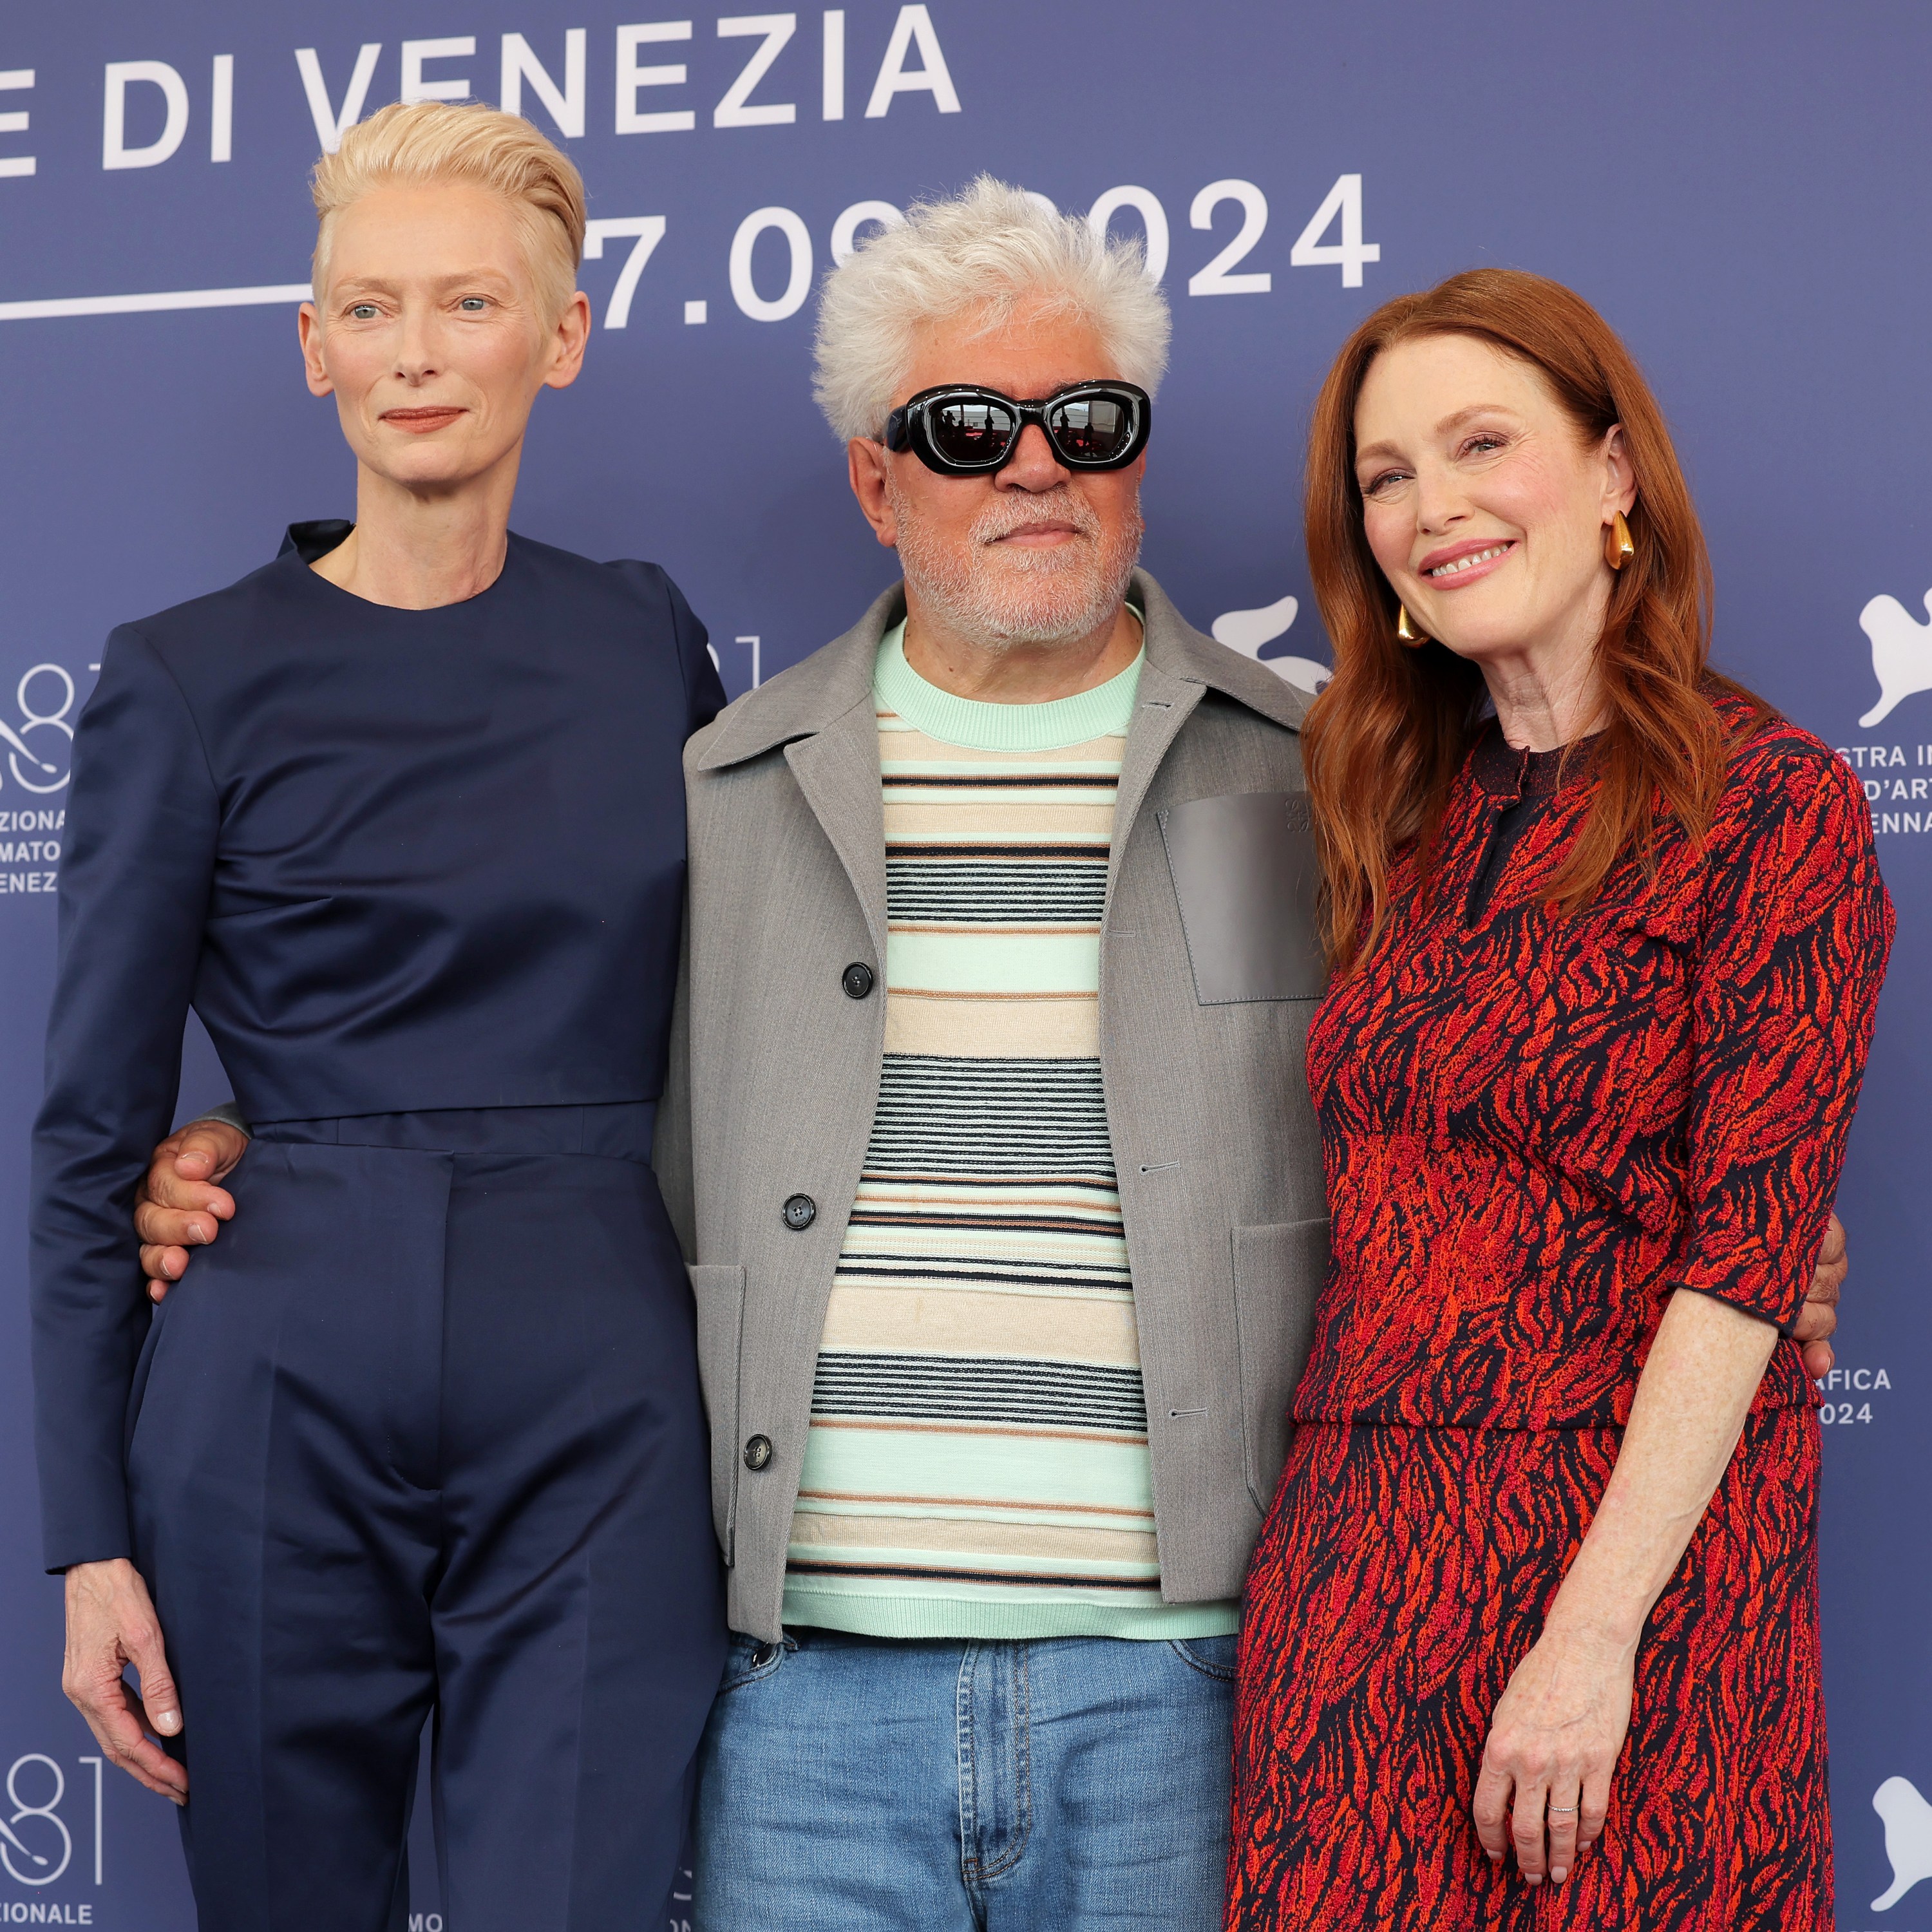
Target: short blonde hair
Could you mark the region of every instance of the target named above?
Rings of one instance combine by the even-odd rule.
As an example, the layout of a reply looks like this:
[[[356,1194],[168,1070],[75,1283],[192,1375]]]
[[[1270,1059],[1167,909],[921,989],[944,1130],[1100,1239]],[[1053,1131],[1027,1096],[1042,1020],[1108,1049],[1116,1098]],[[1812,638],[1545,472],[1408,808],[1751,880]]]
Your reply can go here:
[[[816,332],[814,395],[836,435],[844,440],[879,438],[914,352],[916,332],[927,322],[973,314],[988,334],[1004,328],[1018,310],[1036,307],[1088,322],[1099,334],[1120,376],[1154,394],[1166,368],[1171,320],[1164,293],[1146,274],[1140,243],[1096,234],[1084,219],[1060,214],[1018,188],[982,174],[957,196],[914,204],[903,223],[873,234],[824,280]]]
[[[326,279],[333,217],[370,190],[382,185],[460,182],[487,189],[510,202],[524,231],[526,262],[554,316],[561,315],[574,290],[586,227],[586,196],[580,172],[562,152],[524,119],[481,104],[419,102],[391,104],[344,133],[337,152],[322,155],[312,172],[311,190],[320,223],[311,276],[319,292]]]

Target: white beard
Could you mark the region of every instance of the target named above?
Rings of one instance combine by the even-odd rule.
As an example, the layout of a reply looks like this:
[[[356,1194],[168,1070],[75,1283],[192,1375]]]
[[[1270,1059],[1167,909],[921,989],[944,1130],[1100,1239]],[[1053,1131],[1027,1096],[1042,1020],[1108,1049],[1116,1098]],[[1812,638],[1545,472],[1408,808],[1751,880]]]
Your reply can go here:
[[[897,547],[906,583],[962,638],[982,649],[1074,643],[1093,635],[1121,607],[1144,530],[1137,506],[1110,539],[1090,507],[1068,485],[1043,494],[998,495],[975,523],[963,548],[938,542],[899,491],[888,471],[886,494],[897,522]],[[1080,532],[1076,540],[1047,549],[992,550],[998,538],[1030,524],[1065,521]]]

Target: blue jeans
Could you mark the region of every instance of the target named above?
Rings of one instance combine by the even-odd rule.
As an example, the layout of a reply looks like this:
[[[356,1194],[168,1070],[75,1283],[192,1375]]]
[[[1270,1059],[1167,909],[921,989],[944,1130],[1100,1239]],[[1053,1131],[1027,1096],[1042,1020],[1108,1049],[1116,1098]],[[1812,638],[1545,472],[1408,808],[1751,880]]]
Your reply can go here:
[[[1223,1912],[1235,1640],[1232,1636],[1174,1641],[1073,1638],[1026,1641],[888,1640],[802,1629],[769,1646],[735,1636],[700,1754],[693,1932],[1218,1932]]]

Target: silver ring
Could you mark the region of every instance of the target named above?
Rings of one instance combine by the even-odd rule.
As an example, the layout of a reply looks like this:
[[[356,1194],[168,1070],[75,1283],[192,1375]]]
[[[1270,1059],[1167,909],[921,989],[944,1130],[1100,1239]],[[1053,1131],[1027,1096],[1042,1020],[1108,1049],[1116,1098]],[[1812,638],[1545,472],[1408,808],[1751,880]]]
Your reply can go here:
[[[1551,1815],[1568,1815],[1574,1814],[1580,1808],[1576,1807],[1557,1807],[1552,1805],[1546,1808]]]

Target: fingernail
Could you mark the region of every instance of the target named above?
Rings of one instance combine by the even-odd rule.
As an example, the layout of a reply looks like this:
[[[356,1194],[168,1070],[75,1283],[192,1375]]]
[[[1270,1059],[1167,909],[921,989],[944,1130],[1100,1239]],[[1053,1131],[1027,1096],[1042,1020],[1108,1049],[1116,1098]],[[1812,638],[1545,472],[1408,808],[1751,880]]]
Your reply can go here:
[[[172,1736],[180,1730],[180,1719],[178,1713],[172,1710],[158,1713],[154,1720],[157,1730],[164,1736]]]
[[[1527,1874],[1526,1880],[1528,1885],[1533,1888],[1540,1885],[1542,1881],[1540,1874]]]
[[[1568,1876],[1567,1868],[1552,1868],[1550,1874],[1552,1884],[1561,1884]]]

